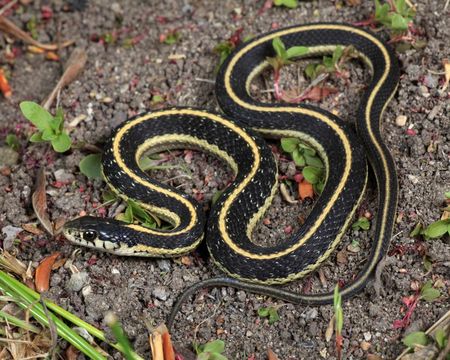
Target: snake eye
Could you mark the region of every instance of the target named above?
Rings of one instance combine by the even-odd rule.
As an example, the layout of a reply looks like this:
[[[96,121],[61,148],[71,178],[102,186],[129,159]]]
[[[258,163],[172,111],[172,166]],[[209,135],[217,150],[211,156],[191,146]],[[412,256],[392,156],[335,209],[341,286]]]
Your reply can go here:
[[[95,231],[90,231],[92,230],[84,232],[83,231],[82,238],[83,236],[83,240],[91,242],[95,240],[97,237],[97,232]]]

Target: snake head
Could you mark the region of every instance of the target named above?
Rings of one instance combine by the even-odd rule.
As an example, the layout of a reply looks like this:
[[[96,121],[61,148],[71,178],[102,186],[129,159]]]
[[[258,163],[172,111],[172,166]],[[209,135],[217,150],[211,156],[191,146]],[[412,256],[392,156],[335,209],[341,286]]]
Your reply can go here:
[[[119,230],[119,226],[123,223],[116,220],[87,216],[77,218],[66,223],[63,228],[63,233],[68,240],[75,244],[111,252],[121,247],[122,238],[121,239],[114,235],[122,232],[115,230]]]

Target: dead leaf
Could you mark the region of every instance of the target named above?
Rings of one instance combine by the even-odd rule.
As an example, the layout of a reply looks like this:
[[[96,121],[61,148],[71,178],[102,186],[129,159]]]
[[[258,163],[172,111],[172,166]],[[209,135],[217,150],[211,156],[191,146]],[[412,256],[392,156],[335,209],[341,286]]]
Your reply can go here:
[[[305,200],[307,198],[313,198],[314,194],[313,185],[308,182],[307,180],[303,179],[302,181],[298,183],[298,188],[299,196],[301,200]]]
[[[0,91],[3,95],[6,98],[10,98],[12,95],[12,91],[8,81],[4,73],[3,69],[0,68]]]
[[[70,345],[67,349],[65,353],[66,355],[66,359],[69,360],[77,360],[79,352],[74,346]]]
[[[46,109],[48,110],[59,92],[66,86],[73,82],[81,72],[84,68],[87,61],[87,55],[84,49],[79,48],[75,48],[71,54],[68,60],[65,65],[65,70],[63,74],[55,87],[47,99],[42,105]]]
[[[41,262],[36,269],[35,274],[35,284],[36,290],[40,293],[47,291],[49,288],[51,270],[56,260],[60,254],[59,252],[56,252],[51,255],[47,257],[43,260]]]
[[[367,354],[367,360],[382,360],[382,357],[379,356],[375,354]]]
[[[327,287],[327,280],[325,275],[323,271],[323,269],[319,268],[318,272],[319,276],[319,279],[323,287]]]
[[[346,0],[347,5],[352,6],[356,6],[361,4],[361,0]]]
[[[38,219],[49,234],[53,236],[54,234],[53,226],[48,216],[47,211],[46,181],[45,174],[45,169],[41,168],[38,172],[36,182],[36,187],[34,192],[32,195],[32,203],[33,209]]]
[[[274,352],[269,348],[268,347],[267,352],[268,360],[278,360],[278,358]]]
[[[317,102],[320,101],[325,98],[329,95],[337,92],[337,89],[331,87],[323,86],[315,86],[310,89],[305,95],[304,93],[302,100],[309,100]]]
[[[152,352],[152,359],[157,360],[175,360],[175,353],[170,337],[168,330],[165,324],[161,324],[155,329],[151,332],[150,339],[150,344]]]
[[[330,342],[330,341],[332,337],[334,332],[334,327],[335,317],[334,314],[332,318],[331,318],[329,323],[325,332],[325,338],[326,342]]]
[[[26,224],[22,224],[21,228],[28,232],[35,235],[42,235],[44,232],[35,225],[37,224],[32,223],[28,223]]]
[[[39,42],[35,40],[27,33],[18,27],[12,22],[5,17],[0,14],[0,30],[24,42],[41,48],[47,50],[51,51],[55,51],[60,48],[64,48],[74,43],[73,40],[66,41],[61,44],[44,44]]]
[[[187,255],[181,257],[181,263],[186,266],[190,266],[194,263],[193,262],[191,257]]]
[[[343,249],[337,253],[336,258],[338,264],[344,265],[348,263],[348,254],[346,250],[347,249]]]
[[[27,266],[7,251],[4,250],[0,252],[0,265],[4,268],[8,270],[8,271],[20,276],[25,280],[27,279]]]
[[[66,219],[64,218],[60,217],[56,219],[54,223],[54,231],[55,235],[60,234],[63,228],[64,223],[65,225]]]

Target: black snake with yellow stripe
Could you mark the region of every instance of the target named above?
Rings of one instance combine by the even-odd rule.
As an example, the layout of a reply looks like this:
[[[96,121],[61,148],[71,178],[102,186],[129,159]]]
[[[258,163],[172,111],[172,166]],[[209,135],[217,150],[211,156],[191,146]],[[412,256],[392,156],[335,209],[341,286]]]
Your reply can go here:
[[[344,24],[319,23],[291,27],[270,32],[244,43],[233,52],[220,69],[216,82],[216,97],[225,116],[197,109],[175,108],[142,114],[120,125],[107,145],[103,158],[103,171],[107,183],[125,199],[130,198],[173,225],[173,230],[150,229],[137,224],[127,224],[116,220],[91,217],[78,218],[67,223],[64,230],[66,237],[75,243],[104,250],[121,255],[163,257],[182,255],[194,249],[206,233],[206,242],[214,263],[232,278],[215,278],[195,284],[180,298],[170,319],[170,323],[183,300],[199,288],[207,286],[228,285],[272,296],[296,303],[322,304],[332,302],[333,294],[299,294],[266,285],[285,283],[302,277],[320,265],[336,247],[363,195],[367,179],[366,155],[376,176],[379,208],[377,212],[373,244],[367,263],[353,281],[340,290],[344,298],[354,295],[364,287],[374,269],[388,248],[393,228],[397,197],[397,179],[393,160],[380,135],[380,119],[385,107],[394,93],[398,82],[398,64],[391,50],[370,32]],[[313,106],[303,105],[260,103],[249,95],[249,87],[253,78],[269,65],[266,58],[274,55],[272,42],[278,36],[287,48],[300,45],[308,47],[308,57],[330,53],[338,46],[353,46],[361,59],[371,69],[372,77],[360,103],[356,123],[359,140],[345,123],[330,113]],[[304,225],[281,244],[265,247],[254,244],[251,239],[252,230],[269,205],[277,186],[276,165],[271,151],[259,135],[272,138],[297,137],[311,145],[317,150],[326,167],[326,184]],[[212,208],[206,226],[201,206],[188,196],[150,178],[139,166],[139,159],[145,153],[187,147],[211,152],[227,163],[235,174],[235,179]]]

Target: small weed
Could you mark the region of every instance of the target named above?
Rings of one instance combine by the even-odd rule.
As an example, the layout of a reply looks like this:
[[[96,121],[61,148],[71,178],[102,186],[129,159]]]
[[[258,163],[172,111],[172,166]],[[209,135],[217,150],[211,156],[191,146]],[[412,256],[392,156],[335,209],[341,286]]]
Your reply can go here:
[[[339,291],[339,285],[335,286],[333,301],[333,304],[335,320],[335,339],[337,359],[339,360],[341,359],[343,340],[342,334],[343,324],[343,316],[342,301],[342,297]]]
[[[276,307],[270,306],[272,307],[263,307],[259,309],[258,310],[258,316],[259,316],[263,318],[267,317],[268,319],[269,325],[271,325],[278,321],[280,318],[278,312],[277,313],[278,309]]]
[[[127,223],[131,223],[138,222],[143,226],[149,228],[155,228],[160,225],[160,221],[153,215],[147,210],[142,207],[136,202],[128,198],[127,203],[127,207],[124,213],[118,215],[116,219],[123,221]]]
[[[421,234],[427,239],[437,239],[442,237],[447,234],[450,235],[450,218],[445,219],[437,221],[432,223],[427,227],[421,231]]]
[[[297,138],[281,138],[281,147],[285,152],[289,153],[297,166],[302,169],[302,174],[309,183],[313,185],[314,190],[317,194],[321,193],[325,184],[325,172],[323,163],[315,150]]]
[[[32,16],[30,20],[26,23],[26,27],[28,31],[29,31],[32,38],[36,40],[38,39],[37,22],[36,17],[34,16]]]
[[[285,45],[279,37],[276,37],[272,42],[273,49],[275,50],[275,57],[267,57],[266,61],[267,60],[272,67],[274,71],[274,80],[275,96],[278,100],[282,98],[282,94],[281,92],[279,83],[280,79],[280,71],[283,66],[288,65],[292,63],[292,59],[297,58],[303,56],[307,54],[309,50],[307,47],[301,46],[296,46],[286,49]]]
[[[216,73],[220,67],[236,47],[238,45],[243,41],[249,40],[253,36],[247,36],[242,39],[241,38],[244,28],[240,27],[226,40],[218,44],[214,47],[213,52],[219,55],[219,62],[216,68]]]
[[[297,8],[298,4],[298,0],[273,0],[273,4],[276,6],[284,6],[290,8]]]
[[[409,26],[412,22],[415,16],[416,11],[407,4],[405,0],[393,0],[383,4],[381,4],[379,0],[375,0],[375,14],[374,18],[376,22],[382,25],[386,28],[390,30],[393,35],[399,35],[404,33],[408,31]]]
[[[112,313],[107,313],[105,317],[105,322],[111,330],[114,336],[117,341],[117,344],[121,347],[123,355],[126,360],[136,360],[135,354],[133,349],[121,325],[116,316]]]
[[[176,29],[172,29],[174,30],[169,30],[169,31],[165,33],[160,35],[160,42],[168,45],[172,45],[178,42],[181,38],[181,33]]]
[[[447,345],[448,340],[449,342],[448,334],[446,334],[446,330],[443,328],[437,328],[434,333],[434,338],[422,331],[413,332],[407,335],[402,341],[404,345],[412,349],[418,346],[420,347],[427,346],[432,339],[439,350],[443,350]],[[448,353],[446,359],[450,359],[450,355],[449,357]]]
[[[20,143],[16,135],[14,134],[8,134],[6,137],[5,142],[11,149],[17,152],[20,148]]]
[[[356,222],[352,224],[352,229],[357,230],[364,230],[366,231],[370,229],[370,221],[365,217],[360,217]]]
[[[194,349],[197,355],[197,360],[228,360],[223,354],[225,347],[225,343],[221,340],[214,340],[203,345],[193,344]]]
[[[344,48],[341,46],[336,46],[331,56],[323,56],[321,63],[311,63],[306,66],[305,70],[305,74],[308,78],[312,80],[316,79],[319,75],[324,74],[341,73],[342,69],[342,65],[350,59],[356,57],[356,53],[353,46],[348,46]]]
[[[55,116],[53,116],[45,109],[35,102],[25,101],[20,103],[20,108],[24,116],[37,127],[38,131],[31,136],[30,141],[33,142],[50,142],[53,148],[57,152],[62,153],[70,149],[72,143],[70,138],[64,130],[64,116],[61,108],[57,109]]]

